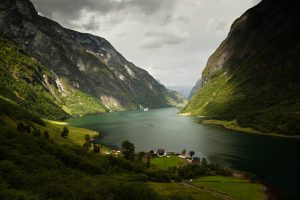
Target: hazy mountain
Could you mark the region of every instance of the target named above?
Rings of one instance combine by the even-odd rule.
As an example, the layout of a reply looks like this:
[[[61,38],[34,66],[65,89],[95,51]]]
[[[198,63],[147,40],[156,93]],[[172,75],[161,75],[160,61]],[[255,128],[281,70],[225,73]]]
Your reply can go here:
[[[191,90],[188,96],[188,99],[191,99],[196,93],[200,88],[202,83],[202,79],[200,78],[195,84]]]
[[[182,95],[186,98],[188,98],[191,91],[191,87],[187,86],[167,86],[167,88],[172,90],[176,91]]]

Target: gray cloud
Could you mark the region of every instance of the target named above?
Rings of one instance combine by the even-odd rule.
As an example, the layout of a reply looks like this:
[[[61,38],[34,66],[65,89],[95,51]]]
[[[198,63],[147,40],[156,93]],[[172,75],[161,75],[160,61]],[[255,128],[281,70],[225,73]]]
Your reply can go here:
[[[206,30],[220,31],[224,31],[226,27],[226,22],[224,20],[220,19],[217,19],[213,18],[209,20],[206,26]]]
[[[83,29],[84,28],[86,30],[91,31],[100,29],[99,28],[100,24],[96,19],[94,15],[93,17],[91,17],[87,23],[84,23],[81,25]]]
[[[144,34],[145,38],[145,39],[142,43],[142,47],[147,49],[151,49],[160,48],[167,45],[177,45],[185,41],[189,38],[189,34],[187,32],[163,31],[165,32],[159,31],[149,31]]]
[[[31,0],[39,12],[45,16],[51,18],[66,27],[82,32],[88,32],[105,38],[113,44],[117,50],[125,56],[128,60],[145,69],[157,79],[161,80],[164,85],[192,86],[199,78],[208,58],[225,38],[233,21],[248,9],[258,3],[261,0],[243,0],[239,1],[235,0]]]
[[[150,15],[154,13],[164,5],[171,7],[175,1],[173,0],[32,0],[37,9],[44,15],[49,17],[53,17],[55,15],[63,16],[65,20],[72,20],[80,18],[80,13],[84,10],[90,12],[96,12],[103,15],[109,13],[124,10],[134,10],[142,13],[146,15]]]

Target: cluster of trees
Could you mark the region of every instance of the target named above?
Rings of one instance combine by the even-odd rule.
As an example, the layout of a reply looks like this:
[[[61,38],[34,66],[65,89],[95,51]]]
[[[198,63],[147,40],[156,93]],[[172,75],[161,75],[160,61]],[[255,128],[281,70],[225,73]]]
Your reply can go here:
[[[189,151],[188,154],[189,154],[191,158],[195,155],[195,152],[193,151]],[[186,149],[183,149],[181,153],[181,155],[185,156],[186,154]]]
[[[149,168],[150,168],[151,157],[152,158],[154,154],[154,152],[155,151],[151,150],[148,152],[139,152],[137,156],[136,156],[134,151],[135,149],[134,144],[127,140],[125,140],[122,144],[122,154],[123,154],[125,159],[133,161],[135,161],[136,157],[137,157],[137,159],[140,163],[144,163],[143,162],[146,157],[146,167]]]
[[[31,125],[26,125],[26,123],[22,122],[21,122],[17,124],[17,128],[16,129],[17,131],[22,133],[26,133],[30,134],[32,131],[32,135],[37,137],[41,137],[42,136],[47,139],[50,139],[50,136],[48,131],[46,129],[42,134],[40,129],[33,127],[29,126]]]
[[[94,153],[98,153],[98,155],[101,151],[102,144],[101,146],[100,144],[100,146],[96,144],[96,140],[100,137],[98,136],[100,135],[94,136],[93,140],[89,134],[86,134],[84,137],[85,142],[84,143],[82,146],[82,148],[86,153],[93,145],[93,151]]]
[[[202,158],[201,163],[200,165],[187,165],[177,169],[178,176],[183,179],[188,179],[197,177],[201,176],[216,175],[221,175],[228,176],[232,175],[232,171],[230,169],[224,168],[218,165],[208,163],[206,158]]]

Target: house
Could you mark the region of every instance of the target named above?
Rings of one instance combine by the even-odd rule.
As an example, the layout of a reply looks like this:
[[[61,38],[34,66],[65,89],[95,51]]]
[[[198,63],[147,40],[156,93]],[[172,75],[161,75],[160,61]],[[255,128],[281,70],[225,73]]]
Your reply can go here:
[[[193,157],[192,159],[192,163],[195,164],[200,164],[200,157]]]
[[[166,156],[166,152],[165,149],[158,149],[157,152],[158,157],[165,157]]]

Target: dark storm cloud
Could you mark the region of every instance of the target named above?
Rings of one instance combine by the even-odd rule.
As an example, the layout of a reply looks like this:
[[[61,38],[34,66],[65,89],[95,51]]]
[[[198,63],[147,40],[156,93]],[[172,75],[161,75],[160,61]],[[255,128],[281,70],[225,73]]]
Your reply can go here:
[[[146,15],[150,15],[154,13],[164,4],[170,8],[175,1],[173,0],[31,0],[39,12],[48,17],[52,17],[56,14],[64,18],[64,20],[72,20],[80,18],[80,14],[83,10],[90,12],[96,12],[103,15],[112,12],[125,10],[132,11],[138,11]]]

